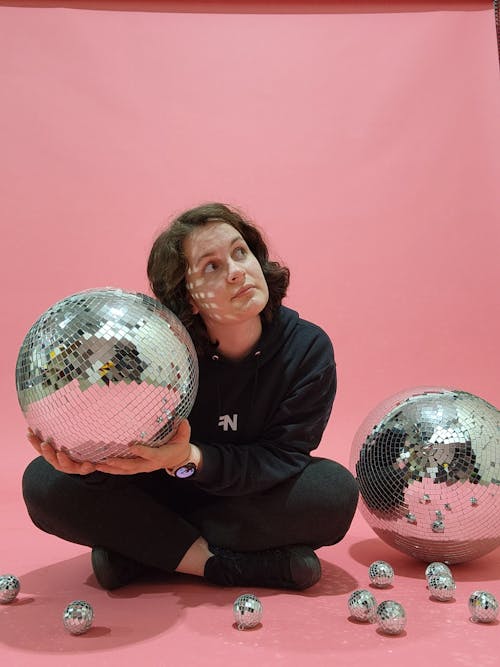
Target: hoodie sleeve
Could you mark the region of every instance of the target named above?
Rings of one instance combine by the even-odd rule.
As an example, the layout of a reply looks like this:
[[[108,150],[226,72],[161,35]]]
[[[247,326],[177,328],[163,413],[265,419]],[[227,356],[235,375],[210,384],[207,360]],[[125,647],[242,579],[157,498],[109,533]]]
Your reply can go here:
[[[336,391],[336,369],[330,340],[326,336],[321,344],[311,347],[291,382],[284,398],[268,424],[264,425],[261,437],[255,442],[248,444],[229,444],[203,443],[199,445],[203,455],[203,465],[196,478],[196,484],[207,491],[217,495],[243,495],[264,491],[301,472],[310,461],[310,452],[318,446],[330,415]]]

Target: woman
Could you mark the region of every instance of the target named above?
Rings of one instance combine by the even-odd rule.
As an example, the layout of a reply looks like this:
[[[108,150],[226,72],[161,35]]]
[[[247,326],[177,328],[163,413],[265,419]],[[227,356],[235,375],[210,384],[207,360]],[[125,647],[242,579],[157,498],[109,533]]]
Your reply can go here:
[[[41,456],[28,466],[23,479],[23,492],[30,516],[39,528],[67,540],[92,547],[92,566],[98,582],[108,590],[127,584],[152,568],[198,575],[218,585],[305,589],[318,581],[322,570],[314,549],[341,541],[350,526],[359,495],[354,477],[337,462],[310,456],[318,445],[329,417],[336,389],[336,373],[332,345],[326,333],[281,304],[288,286],[289,270],[269,260],[267,248],[258,229],[235,210],[221,203],[211,203],[184,212],[155,240],[148,262],[148,276],[155,296],[181,319],[193,338],[199,358],[200,380],[194,408],[169,442],[157,449],[138,444],[130,446],[135,458],[115,458],[97,463],[77,463],[29,433],[28,438]]]

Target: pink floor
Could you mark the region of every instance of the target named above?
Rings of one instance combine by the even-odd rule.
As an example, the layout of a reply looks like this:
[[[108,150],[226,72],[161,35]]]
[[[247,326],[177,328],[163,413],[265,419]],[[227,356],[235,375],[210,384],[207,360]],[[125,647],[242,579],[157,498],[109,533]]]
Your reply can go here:
[[[452,566],[457,585],[455,600],[447,602],[431,601],[425,584],[425,566],[379,541],[359,513],[347,538],[339,545],[319,550],[324,575],[317,585],[303,593],[253,589],[262,601],[264,612],[262,626],[241,632],[233,626],[232,603],[244,589],[220,589],[190,577],[176,575],[167,581],[132,585],[111,594],[99,589],[92,574],[88,550],[42,534],[30,525],[17,493],[13,490],[3,507],[0,568],[19,577],[22,588],[17,600],[0,608],[1,665],[84,665],[137,665],[168,665],[177,660],[183,665],[317,665],[400,664],[403,659],[409,665],[438,664],[491,666],[498,664],[499,622],[487,626],[470,622],[466,600],[475,589],[485,589],[500,597],[499,550],[471,563]],[[391,562],[395,571],[394,585],[387,590],[372,589],[378,601],[391,598],[402,603],[407,613],[407,629],[399,636],[382,635],[376,626],[350,620],[346,605],[350,593],[357,588],[369,588],[368,565],[377,558]],[[61,622],[62,610],[73,599],[83,599],[94,605],[94,626],[83,636],[68,635]]]

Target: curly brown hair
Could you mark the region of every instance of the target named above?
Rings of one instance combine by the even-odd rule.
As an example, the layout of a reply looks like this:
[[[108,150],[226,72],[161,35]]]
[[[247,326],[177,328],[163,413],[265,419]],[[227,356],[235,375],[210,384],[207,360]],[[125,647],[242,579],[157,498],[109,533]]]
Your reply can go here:
[[[269,300],[261,315],[265,321],[270,321],[285,297],[289,283],[290,269],[270,260],[267,246],[259,229],[235,208],[219,202],[210,202],[188,210],[177,216],[163,232],[154,241],[147,264],[147,273],[152,290],[158,300],[178,316],[190,334],[199,354],[203,353],[210,344],[206,328],[201,317],[193,314],[188,295],[185,278],[188,266],[183,247],[184,241],[194,229],[209,222],[220,221],[230,224],[239,232],[260,264],[269,289]]]

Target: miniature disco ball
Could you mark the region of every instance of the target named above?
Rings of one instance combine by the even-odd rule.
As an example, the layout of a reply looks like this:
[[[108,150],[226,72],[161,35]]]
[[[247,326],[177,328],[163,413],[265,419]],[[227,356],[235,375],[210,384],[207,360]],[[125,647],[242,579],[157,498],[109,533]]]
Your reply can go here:
[[[499,610],[499,605],[495,596],[489,592],[477,590],[473,592],[469,597],[468,605],[472,621],[482,623],[491,623],[496,621]]]
[[[20,589],[20,583],[19,579],[15,576],[11,574],[6,574],[4,575],[0,575],[0,604],[8,604],[14,600],[18,596]]]
[[[175,432],[181,420],[188,416],[193,405],[198,387],[198,365],[197,356],[190,336],[176,316],[155,299],[143,294],[112,288],[97,288],[72,295],[58,302],[46,311],[29,330],[21,346],[16,367],[16,383],[19,402],[29,426],[43,440],[50,440],[57,450],[63,450],[75,461],[98,461],[111,456],[127,456],[129,445],[135,442],[152,446],[164,444]]]
[[[499,411],[484,400],[467,392],[436,387],[420,387],[403,391],[380,404],[369,414],[356,433],[351,452],[350,466],[358,480],[361,498],[360,507],[361,513],[378,536],[388,544],[422,561],[442,561],[449,564],[468,561],[488,553],[500,545],[500,466]]]
[[[368,574],[372,585],[379,588],[384,588],[392,585],[394,574],[394,570],[390,564],[381,560],[376,560],[369,567]]]
[[[428,584],[428,587],[431,597],[441,601],[446,601],[452,599],[455,593],[456,585],[453,577],[447,574],[431,575],[427,580]]]
[[[453,576],[451,571],[449,567],[445,563],[437,562],[431,562],[426,568],[425,572],[425,576],[427,580],[432,576],[447,575],[451,577]]]
[[[379,604],[376,611],[376,620],[381,631],[387,634],[394,635],[401,633],[406,626],[406,613],[402,605],[398,602],[391,600],[386,600]]]
[[[359,621],[366,622],[375,622],[376,618],[377,602],[375,598],[371,592],[365,589],[357,589],[350,594],[348,601],[348,610],[353,618]]]
[[[262,603],[260,601],[254,594],[246,593],[238,597],[233,604],[233,614],[236,625],[239,630],[253,628],[261,623],[263,611]]]
[[[65,628],[70,634],[77,635],[83,634],[89,630],[92,625],[94,617],[94,612],[92,607],[88,602],[80,600],[75,600],[66,607],[63,613],[63,624]]]

